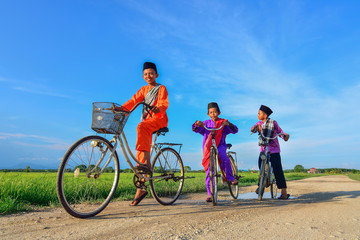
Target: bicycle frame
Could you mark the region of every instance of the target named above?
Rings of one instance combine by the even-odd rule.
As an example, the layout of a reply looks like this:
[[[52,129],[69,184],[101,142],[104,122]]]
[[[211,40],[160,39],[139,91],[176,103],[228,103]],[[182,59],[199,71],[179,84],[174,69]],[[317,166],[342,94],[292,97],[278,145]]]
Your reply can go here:
[[[216,168],[218,168],[219,164],[218,160],[219,160],[218,154],[218,150],[215,140],[215,131],[222,129],[225,126],[223,125],[222,125],[218,128],[210,128],[212,129],[207,128],[204,124],[203,128],[209,131],[211,131],[212,139],[212,146],[215,148],[216,152]]]
[[[135,168],[130,159],[130,157],[139,165],[144,164],[139,161],[136,158],[133,154],[130,148],[124,132],[122,129],[121,133],[114,134],[113,138],[110,142],[114,143],[112,151],[107,161],[104,166],[99,173],[93,176],[96,178],[106,169],[116,151],[117,145],[119,142],[124,156],[127,162],[134,173],[139,179],[143,179],[147,181],[157,179],[164,178],[168,178],[168,176],[159,177],[148,177],[147,174],[139,173]],[[154,136],[151,145],[150,156],[150,160],[154,152],[156,153],[160,152],[163,145],[179,145],[179,152],[180,152],[182,144],[170,143],[156,143],[157,138],[161,133],[157,131]],[[90,172],[90,173],[94,171],[101,163],[106,153],[107,149],[105,149],[101,158],[96,165]],[[150,108],[150,106],[144,102],[139,102],[127,113],[131,114],[140,104],[143,104]],[[169,164],[166,162],[167,166]],[[169,169],[171,169],[170,167],[169,165]]]
[[[263,138],[267,140],[265,144],[265,151],[264,153],[266,157],[266,163],[270,163],[270,154],[271,154],[268,149],[269,149],[269,141],[274,139],[278,137],[278,136],[285,135],[282,133],[276,134],[275,136],[271,138],[269,137],[265,137],[261,131],[260,133]]]
[[[230,156],[234,159],[236,167],[237,165],[238,167],[237,160],[237,156],[236,152],[232,151],[230,151],[228,150],[226,153],[228,157]],[[228,145],[227,148],[230,149],[231,146],[233,145],[230,144],[230,147]],[[238,169],[233,169],[236,170]]]

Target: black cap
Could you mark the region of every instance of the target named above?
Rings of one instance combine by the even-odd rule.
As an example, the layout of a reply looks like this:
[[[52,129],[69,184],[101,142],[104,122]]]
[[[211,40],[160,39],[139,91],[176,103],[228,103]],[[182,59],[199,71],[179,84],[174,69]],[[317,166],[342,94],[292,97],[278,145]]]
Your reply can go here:
[[[261,105],[259,110],[263,111],[263,112],[269,116],[274,112],[268,107],[264,105]]]
[[[154,69],[157,74],[157,69],[155,64],[151,62],[145,62],[143,66],[143,71],[146,69],[150,69],[148,68]]]
[[[220,114],[220,110],[218,104],[215,102],[210,102],[208,105],[208,110],[211,108],[217,108],[217,110]]]

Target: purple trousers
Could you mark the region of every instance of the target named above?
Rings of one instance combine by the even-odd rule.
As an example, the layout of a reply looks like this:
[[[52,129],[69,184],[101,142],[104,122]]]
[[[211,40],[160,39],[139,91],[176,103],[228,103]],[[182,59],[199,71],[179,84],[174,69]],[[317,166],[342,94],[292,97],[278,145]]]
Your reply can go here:
[[[224,172],[226,174],[227,180],[231,182],[232,181],[235,179],[232,172],[232,169],[230,161],[227,155],[226,154],[226,145],[224,146],[219,146],[218,150],[220,159],[221,159],[221,163],[220,166],[221,168]],[[208,195],[209,196],[211,196],[210,183],[210,168],[208,168],[208,170],[206,172],[206,184]]]

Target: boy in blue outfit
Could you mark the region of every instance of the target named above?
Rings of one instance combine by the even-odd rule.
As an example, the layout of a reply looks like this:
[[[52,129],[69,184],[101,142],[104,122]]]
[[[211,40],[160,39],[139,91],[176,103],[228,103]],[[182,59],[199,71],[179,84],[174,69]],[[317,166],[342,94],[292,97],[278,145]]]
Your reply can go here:
[[[238,180],[234,178],[229,158],[226,154],[226,135],[230,134],[230,133],[234,134],[238,132],[238,128],[227,120],[217,117],[221,114],[218,104],[214,102],[208,103],[208,115],[211,119],[203,121],[205,122],[197,121],[192,125],[192,130],[197,133],[199,133],[204,136],[203,139],[203,146],[204,154],[206,151],[206,144],[210,137],[211,139],[210,131],[209,131],[202,127],[205,126],[208,128],[218,128],[221,124],[225,126],[220,130],[216,131],[217,135],[214,136],[218,137],[215,139],[217,146],[219,154],[220,161],[220,165],[221,169],[225,172],[226,177],[229,182],[234,185],[238,184]],[[209,175],[208,160],[208,156],[203,158],[203,165],[206,172],[206,184],[208,195],[206,201],[211,203],[210,179]]]

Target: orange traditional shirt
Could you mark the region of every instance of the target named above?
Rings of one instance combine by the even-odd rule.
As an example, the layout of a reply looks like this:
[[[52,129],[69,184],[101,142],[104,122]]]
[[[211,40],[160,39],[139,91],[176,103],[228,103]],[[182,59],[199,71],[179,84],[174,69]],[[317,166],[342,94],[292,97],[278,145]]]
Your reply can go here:
[[[168,93],[166,87],[162,84],[159,89],[158,95],[156,100],[155,101],[154,106],[156,106],[159,108],[160,112],[156,114],[152,113],[151,114],[153,119],[158,119],[164,121],[167,125],[168,119],[166,112],[166,111],[169,105],[168,98]],[[141,87],[135,95],[128,101],[121,106],[127,109],[127,110],[131,110],[133,106],[137,103],[144,101],[146,95],[153,86],[147,85],[142,87]],[[151,118],[149,114],[145,120],[149,118]]]

